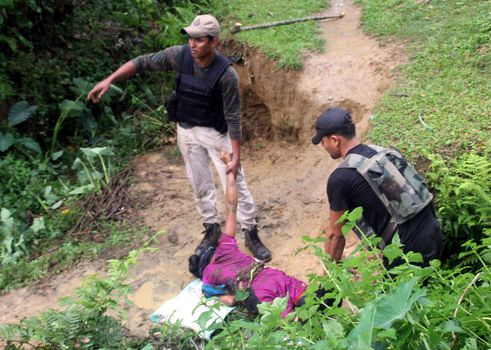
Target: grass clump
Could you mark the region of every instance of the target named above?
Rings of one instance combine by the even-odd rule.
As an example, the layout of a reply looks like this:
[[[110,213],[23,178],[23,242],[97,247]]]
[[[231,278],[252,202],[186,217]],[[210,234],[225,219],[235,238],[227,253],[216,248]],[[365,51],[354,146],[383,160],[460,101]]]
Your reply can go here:
[[[320,35],[319,27],[315,21],[307,21],[281,26],[238,33],[235,38],[248,44],[253,47],[258,47],[265,53],[267,57],[276,61],[279,67],[298,69],[302,67],[302,55],[308,51],[320,52],[323,48],[324,42]],[[225,0],[213,0],[214,7],[225,13],[217,13],[227,19],[222,25],[230,27],[237,22],[246,26],[292,19],[309,16],[326,9],[329,4],[324,0],[308,0],[297,2],[282,0],[275,0],[266,2],[257,0],[244,1],[240,0],[225,4]]]

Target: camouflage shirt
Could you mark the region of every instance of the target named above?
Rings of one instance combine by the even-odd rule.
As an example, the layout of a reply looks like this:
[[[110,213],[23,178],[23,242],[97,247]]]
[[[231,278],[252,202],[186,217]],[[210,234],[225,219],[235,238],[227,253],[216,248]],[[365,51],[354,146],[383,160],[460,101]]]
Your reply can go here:
[[[225,71],[220,78],[218,84],[222,94],[224,116],[227,123],[230,138],[236,140],[241,140],[242,134],[240,119],[240,96],[238,76],[234,68],[230,66]],[[131,61],[136,65],[138,73],[145,71],[157,70],[164,71],[178,71],[179,62],[184,46],[173,46],[155,53],[139,56]],[[206,74],[207,68],[203,68],[198,66],[195,61],[194,66],[193,75],[200,78]]]

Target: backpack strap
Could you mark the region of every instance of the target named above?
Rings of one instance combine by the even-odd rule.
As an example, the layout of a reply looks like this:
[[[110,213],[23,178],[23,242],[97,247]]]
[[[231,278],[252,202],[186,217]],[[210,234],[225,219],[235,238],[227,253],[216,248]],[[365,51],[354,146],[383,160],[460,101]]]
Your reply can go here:
[[[371,158],[366,157],[362,155],[353,153],[348,153],[345,158],[338,166],[338,168],[353,168],[357,170],[366,162]],[[381,151],[387,150],[386,149],[380,146],[371,144],[370,145],[366,145],[378,153],[383,152]]]
[[[397,151],[381,147],[381,146],[370,144],[371,145],[366,145],[378,153],[370,158],[357,154],[352,153],[347,155],[344,160],[340,163],[339,168],[352,168],[362,175],[377,195],[378,189],[374,187],[373,183],[365,178],[362,174],[368,169],[375,169],[377,164],[377,159],[376,155],[395,151],[399,154]],[[387,243],[391,241],[397,226],[397,224],[391,214],[391,218],[384,230],[379,236],[383,239],[379,244],[379,249],[384,249]],[[357,223],[362,231],[369,231],[364,233],[368,236],[374,233],[373,230],[363,218],[361,218],[359,223]],[[388,204],[384,202],[382,198],[379,197],[387,210],[391,213],[388,209]],[[384,169],[380,168],[380,172],[382,173]],[[355,231],[358,235],[360,233]]]

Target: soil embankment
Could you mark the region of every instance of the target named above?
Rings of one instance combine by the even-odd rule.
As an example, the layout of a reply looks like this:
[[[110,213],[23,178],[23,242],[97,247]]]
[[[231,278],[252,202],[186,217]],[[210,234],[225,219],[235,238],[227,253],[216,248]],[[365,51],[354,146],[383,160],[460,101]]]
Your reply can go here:
[[[317,236],[327,222],[328,208],[325,191],[326,179],[336,164],[320,146],[314,147],[310,141],[316,116],[329,106],[342,106],[351,110],[361,135],[366,131],[370,114],[381,95],[392,83],[394,67],[403,61],[402,49],[397,45],[379,46],[375,40],[365,35],[360,29],[360,9],[348,1],[333,1],[329,14],[346,13],[341,20],[319,22],[327,45],[324,53],[308,55],[305,59],[305,68],[301,71],[280,71],[257,50],[244,49],[241,61],[235,66],[241,78],[243,102],[243,122],[246,141],[243,147],[242,161],[248,183],[258,208],[258,220],[261,237],[273,254],[271,265],[306,281],[309,273],[322,271],[315,257],[307,251],[295,254],[302,245],[302,235]],[[134,161],[137,177],[136,184],[132,189],[133,196],[147,205],[138,213],[153,231],[166,230],[155,245],[157,252],[143,254],[131,274],[135,292],[127,326],[137,333],[144,334],[149,326],[148,315],[164,301],[177,293],[192,277],[187,271],[187,259],[201,239],[201,220],[194,206],[194,199],[181,162],[171,162],[161,151],[144,155]],[[57,305],[57,298],[68,294],[81,284],[82,276],[103,270],[105,265],[103,261],[82,264],[53,278],[39,286],[29,286],[0,297],[0,323],[10,323]],[[243,246],[243,238],[238,234],[239,244]],[[239,50],[237,45],[229,50]]]

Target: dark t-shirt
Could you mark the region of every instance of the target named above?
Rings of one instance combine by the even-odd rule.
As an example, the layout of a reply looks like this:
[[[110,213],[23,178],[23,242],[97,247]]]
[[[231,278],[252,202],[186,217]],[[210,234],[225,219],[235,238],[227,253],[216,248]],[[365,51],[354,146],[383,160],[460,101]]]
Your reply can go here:
[[[349,168],[338,168],[329,176],[327,187],[327,193],[329,200],[331,210],[336,211],[352,210],[358,207],[363,207],[363,218],[379,236],[381,235],[389,222],[391,217],[387,210],[365,179],[355,169]],[[443,239],[438,222],[435,216],[432,204],[431,203],[413,218],[398,226],[396,230],[399,234],[401,241],[405,246],[405,251],[409,250],[419,252],[423,255],[425,262],[431,258],[437,258],[441,250]],[[348,154],[353,153],[362,155],[369,158],[376,154],[376,151],[363,143],[349,150]]]
[[[327,185],[327,193],[329,200],[331,210],[338,211],[352,210],[358,207],[363,207],[363,217],[376,233],[381,234],[390,220],[390,215],[381,201],[371,188],[364,178],[355,169],[349,168],[336,168],[329,178]],[[349,150],[348,154],[352,153],[362,155],[370,159],[377,152],[363,143]]]

